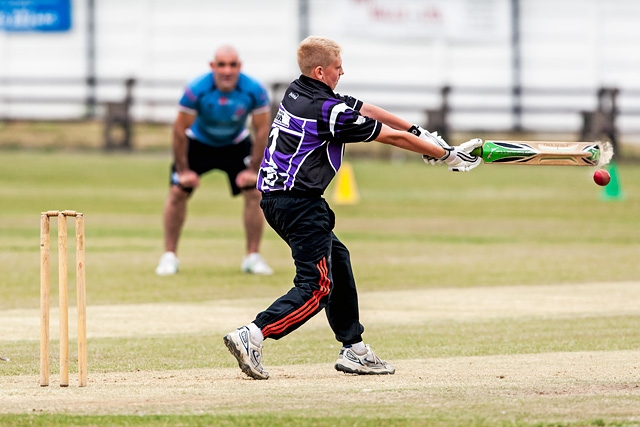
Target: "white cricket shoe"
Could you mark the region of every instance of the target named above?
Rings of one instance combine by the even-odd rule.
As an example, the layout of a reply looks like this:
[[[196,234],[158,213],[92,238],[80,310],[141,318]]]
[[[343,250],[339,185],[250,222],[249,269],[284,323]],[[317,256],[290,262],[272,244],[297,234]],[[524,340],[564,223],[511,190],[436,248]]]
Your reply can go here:
[[[380,375],[395,374],[395,368],[390,364],[378,358],[368,344],[366,345],[367,353],[364,355],[359,355],[353,351],[351,346],[342,347],[340,351],[339,356],[335,365],[335,369],[342,372],[363,375]]]
[[[244,257],[241,268],[244,273],[265,275],[269,275],[273,274],[273,270],[271,268],[261,256],[259,253],[252,253]]]
[[[237,359],[240,369],[248,376],[254,379],[261,380],[266,380],[269,376],[269,372],[265,371],[261,363],[262,359],[262,353],[263,345],[257,346],[250,341],[250,332],[248,326],[243,326],[228,334],[223,339],[225,344],[233,356]]]
[[[157,275],[163,276],[177,274],[179,266],[179,262],[174,252],[165,252],[161,257],[158,265],[155,271]]]

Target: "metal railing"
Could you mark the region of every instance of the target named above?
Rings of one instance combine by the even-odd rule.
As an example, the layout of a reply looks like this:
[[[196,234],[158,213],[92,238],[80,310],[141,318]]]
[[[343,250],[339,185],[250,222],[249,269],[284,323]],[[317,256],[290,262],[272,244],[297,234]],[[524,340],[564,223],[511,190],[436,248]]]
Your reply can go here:
[[[617,120],[621,116],[640,117],[640,108],[620,106],[619,99],[623,92],[628,99],[635,99],[640,106],[640,89],[599,88],[503,87],[445,87],[404,84],[345,84],[339,87],[347,92],[370,95],[374,103],[392,112],[418,114],[427,128],[438,131],[446,137],[451,130],[451,119],[457,115],[478,114],[506,117],[507,129],[476,128],[472,130],[491,131],[534,131],[523,127],[522,118],[534,115],[568,115],[578,119],[582,128],[571,130],[579,132],[583,139],[592,140],[604,135],[615,144],[619,140]],[[166,108],[172,112],[165,121],[172,120],[178,100],[185,82],[167,79],[162,80],[110,78],[87,79],[70,78],[1,77],[0,82],[0,120],[105,120],[105,148],[131,148],[131,127],[134,122],[152,122],[157,120],[135,110],[135,108]],[[275,109],[288,83],[277,82],[269,86]],[[65,116],[47,117],[46,113],[55,111],[62,106],[73,106],[72,111]],[[113,127],[122,127],[122,140],[116,141],[110,136]],[[13,109],[28,106],[30,113],[16,113]],[[535,132],[544,132],[549,130],[536,127]],[[33,114],[37,109],[46,114]]]

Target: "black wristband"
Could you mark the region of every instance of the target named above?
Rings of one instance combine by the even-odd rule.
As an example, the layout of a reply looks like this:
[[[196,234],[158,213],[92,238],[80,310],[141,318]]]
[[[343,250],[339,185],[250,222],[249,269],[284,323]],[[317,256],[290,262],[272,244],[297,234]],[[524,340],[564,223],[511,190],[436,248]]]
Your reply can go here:
[[[421,134],[421,132],[420,131],[416,125],[412,125],[411,128],[408,129],[408,132],[413,134],[416,136],[420,136]]]

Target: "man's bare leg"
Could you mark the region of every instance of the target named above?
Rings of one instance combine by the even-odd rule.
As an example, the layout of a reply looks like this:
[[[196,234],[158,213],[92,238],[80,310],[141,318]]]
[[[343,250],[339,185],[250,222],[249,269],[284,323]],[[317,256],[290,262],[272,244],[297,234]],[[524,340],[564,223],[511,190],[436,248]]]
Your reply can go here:
[[[244,201],[244,209],[243,216],[246,238],[246,255],[260,251],[259,249],[264,227],[264,216],[260,207],[261,193],[256,189],[252,189],[243,191]]]
[[[244,202],[244,210],[243,215],[246,239],[246,256],[243,262],[242,269],[245,273],[262,274],[272,274],[273,271],[259,254],[260,245],[264,228],[264,216],[260,206],[261,194],[257,189],[243,190]]]
[[[164,207],[164,238],[165,252],[162,257],[156,270],[157,275],[168,275],[175,274],[178,269],[177,248],[182,228],[186,219],[187,203],[189,195],[177,186],[171,186]]]

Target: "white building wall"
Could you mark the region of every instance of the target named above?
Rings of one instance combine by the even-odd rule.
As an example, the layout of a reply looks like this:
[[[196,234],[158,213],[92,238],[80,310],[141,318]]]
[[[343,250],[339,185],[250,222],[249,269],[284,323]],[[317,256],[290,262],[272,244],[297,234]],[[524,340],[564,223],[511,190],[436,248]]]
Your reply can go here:
[[[510,0],[309,0],[309,33],[332,37],[342,44],[345,73],[337,90],[386,106],[413,121],[425,122],[421,109],[437,107],[441,98],[435,89],[447,84],[454,88],[450,99],[454,111],[450,124],[463,129],[512,126],[510,114],[496,114],[493,109],[507,109],[511,104],[510,86],[514,81],[510,33]],[[179,98],[184,82],[207,70],[207,64],[217,46],[229,42],[241,52],[245,71],[268,84],[290,81],[298,75],[294,52],[299,41],[298,0],[96,0],[96,72],[99,79],[134,77],[147,85],[137,85],[135,95],[141,99],[161,99],[166,103]],[[640,92],[640,0],[520,0],[521,32],[521,84],[526,88],[558,88],[558,96],[524,94],[522,100],[525,111],[522,124],[527,128],[578,129],[580,118],[575,114],[526,114],[526,108],[550,105],[585,110],[595,108],[595,91],[603,84],[621,87],[620,106],[640,111],[640,96],[626,95]],[[11,82],[21,77],[65,77],[83,79],[87,76],[87,1],[73,0],[73,29],[65,33],[0,33],[0,79]],[[2,102],[3,97],[50,96],[86,97],[87,89],[77,85],[29,85],[13,83],[0,85],[0,117],[66,117],[83,115],[83,106],[45,104],[38,106]],[[389,10],[440,11],[422,21],[402,21],[389,33],[390,26],[364,25],[354,11],[363,4]],[[175,113],[174,105],[136,105],[134,112],[137,119],[171,121]],[[101,87],[97,93],[100,100],[122,98],[122,87]],[[621,116],[621,129],[640,131],[640,116]],[[466,92],[458,88],[505,88],[501,93]],[[367,88],[362,84],[396,86],[390,90]],[[583,94],[563,95],[565,89],[585,90]],[[171,82],[170,86],[148,84],[159,81]],[[474,111],[456,112],[457,106]]]

